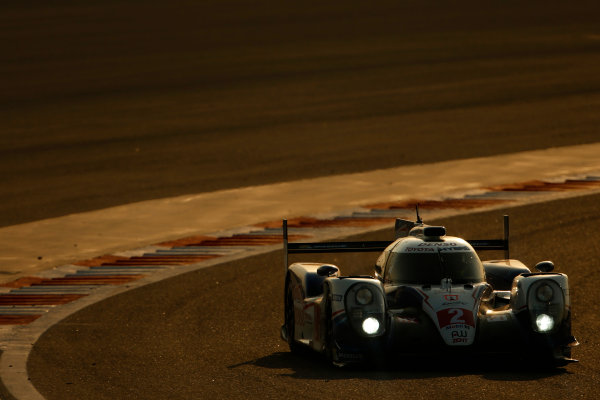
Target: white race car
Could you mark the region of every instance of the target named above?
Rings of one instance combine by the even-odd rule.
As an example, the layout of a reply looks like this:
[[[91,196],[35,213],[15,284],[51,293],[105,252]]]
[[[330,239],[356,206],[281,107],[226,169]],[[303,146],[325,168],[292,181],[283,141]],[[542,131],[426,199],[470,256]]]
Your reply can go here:
[[[423,225],[417,211],[417,221],[396,220],[396,240],[389,242],[370,241],[357,242],[289,243],[287,239],[287,221],[283,225],[286,274],[284,303],[285,319],[280,334],[294,352],[308,348],[324,354],[333,363],[339,365],[397,354],[441,354],[448,352],[467,354],[514,354],[558,367],[577,360],[571,359],[571,348],[579,343],[572,337],[568,277],[564,274],[551,272],[555,266],[549,260],[536,264],[537,272],[532,272],[520,261],[508,258],[508,216],[505,216],[504,239],[468,241],[447,235],[444,227]],[[304,253],[360,252],[382,251],[376,262],[374,276],[342,276],[336,265],[308,262],[297,262],[288,266],[288,254]],[[505,259],[481,262],[476,250],[505,250]]]

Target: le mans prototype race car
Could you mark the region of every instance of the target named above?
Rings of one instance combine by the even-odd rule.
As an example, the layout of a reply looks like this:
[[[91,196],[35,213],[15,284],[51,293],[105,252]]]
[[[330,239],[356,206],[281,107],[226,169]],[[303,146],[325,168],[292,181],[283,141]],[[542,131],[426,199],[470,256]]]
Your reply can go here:
[[[571,357],[571,348],[579,343],[572,337],[568,277],[564,274],[551,272],[555,267],[549,260],[536,264],[537,272],[532,272],[521,262],[508,257],[508,216],[504,217],[504,239],[490,240],[469,240],[448,236],[444,227],[424,225],[417,210],[417,221],[396,220],[396,240],[392,242],[371,241],[353,242],[289,243],[287,237],[287,221],[283,221],[285,277],[284,308],[285,318],[280,335],[295,353],[309,348],[324,354],[335,366],[370,360],[392,354],[503,354],[514,355],[547,365],[561,366],[574,361]],[[310,262],[288,263],[288,253],[370,252],[382,251],[376,262],[374,276],[342,276],[337,265]],[[481,261],[476,250],[505,250],[505,260]]]

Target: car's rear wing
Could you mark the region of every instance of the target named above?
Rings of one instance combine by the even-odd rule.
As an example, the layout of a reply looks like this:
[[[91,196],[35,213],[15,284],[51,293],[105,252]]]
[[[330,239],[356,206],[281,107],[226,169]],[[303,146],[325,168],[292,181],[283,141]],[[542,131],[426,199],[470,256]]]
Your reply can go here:
[[[287,220],[283,219],[283,226],[284,265],[286,272],[288,267],[288,254],[322,253],[362,252],[381,252],[390,245],[394,241],[374,241],[344,242],[314,242],[292,243],[288,242],[288,231]],[[476,250],[504,250],[505,259],[510,259],[509,246],[509,216],[504,214],[504,239],[466,240]],[[406,224],[408,221],[396,219],[396,238],[408,235],[408,230]]]

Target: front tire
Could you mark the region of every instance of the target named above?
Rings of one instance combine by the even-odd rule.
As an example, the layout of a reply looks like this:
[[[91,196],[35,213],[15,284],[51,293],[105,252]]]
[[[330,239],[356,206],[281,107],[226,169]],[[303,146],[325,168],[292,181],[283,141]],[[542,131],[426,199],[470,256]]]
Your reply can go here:
[[[328,286],[325,286],[323,297],[325,302],[324,304],[325,326],[324,351],[325,356],[328,361],[332,364],[338,366],[342,366],[336,362],[337,356],[336,358],[333,336],[332,306],[332,297],[329,290]]]

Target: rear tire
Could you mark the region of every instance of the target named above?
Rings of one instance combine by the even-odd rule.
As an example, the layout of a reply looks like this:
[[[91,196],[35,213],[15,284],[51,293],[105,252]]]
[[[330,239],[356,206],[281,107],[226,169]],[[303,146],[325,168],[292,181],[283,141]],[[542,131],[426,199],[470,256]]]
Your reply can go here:
[[[291,352],[296,354],[300,353],[304,350],[302,345],[301,345],[295,341],[295,313],[293,297],[291,288],[288,281],[286,287],[285,308],[284,313],[285,311],[285,326],[287,337],[287,341]]]

